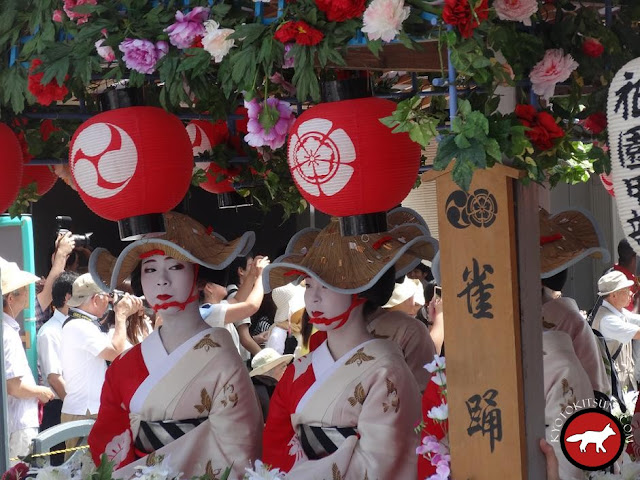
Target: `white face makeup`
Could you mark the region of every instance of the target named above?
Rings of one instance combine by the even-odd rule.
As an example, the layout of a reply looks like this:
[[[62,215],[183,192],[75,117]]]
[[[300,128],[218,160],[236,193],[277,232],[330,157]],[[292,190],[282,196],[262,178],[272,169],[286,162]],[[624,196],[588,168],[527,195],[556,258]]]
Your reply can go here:
[[[352,302],[352,295],[341,293],[328,289],[312,277],[306,278],[305,303],[306,310],[312,321],[315,318],[331,319],[339,316],[348,310]],[[341,322],[337,320],[330,324],[318,323],[314,323],[317,329],[324,331],[335,329]]]
[[[191,263],[179,261],[165,255],[154,255],[142,260],[141,267],[141,283],[144,294],[148,302],[153,306],[165,304],[170,305],[185,304],[191,295],[194,284],[194,269]],[[168,311],[178,309],[178,306],[171,306],[164,309]]]

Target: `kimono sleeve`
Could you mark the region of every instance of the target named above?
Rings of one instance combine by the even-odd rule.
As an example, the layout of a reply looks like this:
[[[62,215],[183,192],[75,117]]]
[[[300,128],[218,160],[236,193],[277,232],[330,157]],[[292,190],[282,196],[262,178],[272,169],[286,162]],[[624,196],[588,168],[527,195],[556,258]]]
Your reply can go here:
[[[420,395],[414,378],[405,363],[393,357],[393,361],[375,368],[369,378],[362,381],[366,393],[357,422],[358,435],[348,437],[334,453],[318,460],[311,460],[298,463],[286,477],[292,479],[313,479],[338,478],[346,480],[367,478],[371,480],[402,479],[415,479],[417,474],[417,461],[416,448],[418,444],[418,435],[414,429],[420,423]]]
[[[291,423],[291,416],[292,412],[290,406],[290,391],[294,375],[294,366],[290,365],[276,387],[269,404],[269,410],[263,436],[263,459],[264,463],[285,472],[290,470],[293,466],[296,457],[289,455],[289,444],[296,434]]]
[[[106,454],[108,459],[115,463],[114,470],[130,463],[136,459],[134,452],[133,439],[130,425],[129,412],[124,403],[119,387],[118,379],[123,377],[119,376],[120,364],[118,358],[107,370],[101,394],[100,405],[97,419],[90,432],[88,441],[94,462],[99,467],[102,454]]]

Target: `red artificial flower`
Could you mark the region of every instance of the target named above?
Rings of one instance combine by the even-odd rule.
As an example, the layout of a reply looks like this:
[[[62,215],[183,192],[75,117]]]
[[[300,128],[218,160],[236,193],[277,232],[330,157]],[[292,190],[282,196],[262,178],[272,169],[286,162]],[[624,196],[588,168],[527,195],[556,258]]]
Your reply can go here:
[[[442,15],[443,20],[448,24],[457,27],[463,38],[468,38],[472,36],[474,30],[480,23],[488,18],[488,0],[445,0],[445,4]],[[470,3],[474,3],[475,16],[471,9]]]
[[[584,129],[590,133],[596,135],[600,134],[607,126],[607,118],[604,112],[597,112],[590,115],[585,119],[581,123]]]
[[[29,467],[25,462],[20,462],[15,465],[5,472],[2,476],[2,480],[20,480],[25,479],[29,471]]]
[[[26,140],[26,138],[23,132],[17,132],[16,135],[19,141],[22,151],[23,157],[23,161],[24,163],[28,163],[33,157],[34,156],[30,154],[28,144]]]
[[[68,93],[68,89],[64,84],[60,86],[55,79],[44,86],[41,82],[44,76],[44,72],[36,73],[32,72],[43,63],[40,59],[34,59],[31,64],[29,71],[31,72],[28,77],[28,90],[36,99],[41,105],[47,106],[54,102],[63,100]],[[65,81],[69,78],[66,75]]]
[[[553,140],[564,136],[565,132],[556,122],[553,116],[547,112],[536,112],[532,106],[528,105],[517,105],[515,111],[516,115],[522,124],[528,128],[526,134],[535,147],[542,151],[547,150],[553,147]]]
[[[338,22],[342,22],[346,20],[362,16],[365,9],[365,0],[314,0],[318,9],[325,13],[329,21]]]
[[[582,45],[582,52],[586,55],[593,58],[598,58],[603,54],[605,50],[603,44],[599,40],[592,37],[586,37]]]
[[[204,37],[200,36],[196,36],[194,39],[190,48],[203,48],[202,39]]]
[[[42,138],[46,143],[50,137],[53,132],[60,130],[59,128],[55,127],[51,119],[46,119],[41,122],[40,127],[40,133]]]
[[[293,41],[297,44],[311,46],[316,45],[323,39],[324,35],[321,31],[312,27],[304,21],[288,21],[281,25],[276,32],[274,36],[275,39],[283,43],[287,43]]]

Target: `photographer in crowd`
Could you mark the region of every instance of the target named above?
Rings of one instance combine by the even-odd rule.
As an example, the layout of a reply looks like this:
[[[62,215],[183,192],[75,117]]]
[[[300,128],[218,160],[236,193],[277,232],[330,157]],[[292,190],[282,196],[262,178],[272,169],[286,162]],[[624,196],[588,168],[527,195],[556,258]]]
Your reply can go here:
[[[100,405],[100,396],[107,367],[107,361],[112,361],[126,348],[126,317],[142,308],[142,299],[128,294],[114,298],[100,289],[89,273],[79,276],[73,283],[71,297],[68,301],[69,315],[62,328],[62,365],[66,387],[66,395],[63,402],[61,419],[63,423],[79,419],[96,418]],[[99,321],[106,313],[111,302],[115,313],[115,329],[112,339],[101,330]],[[77,439],[69,439],[66,448],[74,447]]]

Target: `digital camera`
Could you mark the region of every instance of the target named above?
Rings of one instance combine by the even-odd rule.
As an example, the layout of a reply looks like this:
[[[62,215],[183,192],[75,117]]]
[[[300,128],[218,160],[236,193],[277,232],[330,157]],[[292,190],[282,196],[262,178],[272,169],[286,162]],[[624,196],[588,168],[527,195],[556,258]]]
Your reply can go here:
[[[56,238],[61,233],[65,233],[71,231],[72,218],[69,216],[55,216],[56,224]],[[84,234],[73,234],[71,238],[74,240],[76,247],[85,247],[90,246],[90,238],[93,234],[92,231]]]

